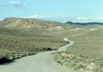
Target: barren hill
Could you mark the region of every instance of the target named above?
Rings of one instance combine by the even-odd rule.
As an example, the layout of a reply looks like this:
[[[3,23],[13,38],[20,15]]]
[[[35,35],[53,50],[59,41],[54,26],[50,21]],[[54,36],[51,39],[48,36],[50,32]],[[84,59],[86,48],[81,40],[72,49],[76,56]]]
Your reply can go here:
[[[69,25],[69,24],[62,23],[54,21],[43,20],[39,19],[25,18],[19,18],[11,17],[9,18],[5,18],[4,20],[0,21],[0,26],[3,27],[12,29],[25,30],[33,31],[42,32],[50,32],[63,31],[71,28]]]

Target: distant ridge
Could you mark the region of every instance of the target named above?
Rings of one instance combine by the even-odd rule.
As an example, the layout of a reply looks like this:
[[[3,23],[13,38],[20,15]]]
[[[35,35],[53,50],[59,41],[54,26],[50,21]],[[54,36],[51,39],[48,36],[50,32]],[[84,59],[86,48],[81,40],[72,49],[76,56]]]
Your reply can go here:
[[[67,21],[69,22],[65,22],[71,25],[85,25],[83,26],[92,25],[103,25],[103,23],[99,22],[87,22],[85,23],[75,22]]]

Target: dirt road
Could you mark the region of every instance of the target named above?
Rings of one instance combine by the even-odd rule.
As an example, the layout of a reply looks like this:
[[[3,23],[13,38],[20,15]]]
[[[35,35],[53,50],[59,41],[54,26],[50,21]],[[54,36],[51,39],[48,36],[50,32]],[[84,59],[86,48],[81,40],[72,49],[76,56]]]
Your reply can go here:
[[[39,53],[35,55],[31,56],[29,56],[19,59],[12,63],[5,65],[0,65],[0,72],[75,72],[68,69],[58,65],[54,63],[53,64],[53,59],[52,55],[49,54],[56,52],[65,51],[69,46],[73,45],[73,42],[70,42],[70,43],[66,45],[61,47],[61,48],[58,49],[58,51],[51,51]]]

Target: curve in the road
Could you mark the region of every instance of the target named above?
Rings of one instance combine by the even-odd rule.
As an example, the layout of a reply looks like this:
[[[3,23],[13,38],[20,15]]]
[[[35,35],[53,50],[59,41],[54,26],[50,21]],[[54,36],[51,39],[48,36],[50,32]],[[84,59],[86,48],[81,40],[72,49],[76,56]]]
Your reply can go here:
[[[13,63],[6,65],[1,65],[0,68],[0,72],[75,72],[67,68],[65,68],[61,66],[57,65],[53,63],[53,59],[51,55],[50,54],[52,53],[64,51],[70,46],[74,44],[75,43],[70,41],[70,43],[64,46],[63,46],[59,49],[57,50],[59,51],[51,51],[39,53],[33,56],[30,56],[22,58],[17,60]]]

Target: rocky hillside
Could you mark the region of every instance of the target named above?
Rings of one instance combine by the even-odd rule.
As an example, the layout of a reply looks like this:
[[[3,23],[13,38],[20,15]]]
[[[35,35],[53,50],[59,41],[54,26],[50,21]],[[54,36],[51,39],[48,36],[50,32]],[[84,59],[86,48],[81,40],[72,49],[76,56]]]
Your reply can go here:
[[[12,29],[25,30],[33,31],[40,32],[50,32],[63,31],[71,28],[69,25],[69,24],[62,23],[53,21],[50,21],[38,19],[24,18],[16,18],[12,17],[10,18],[5,18],[4,20],[0,21],[0,26],[3,27]]]

